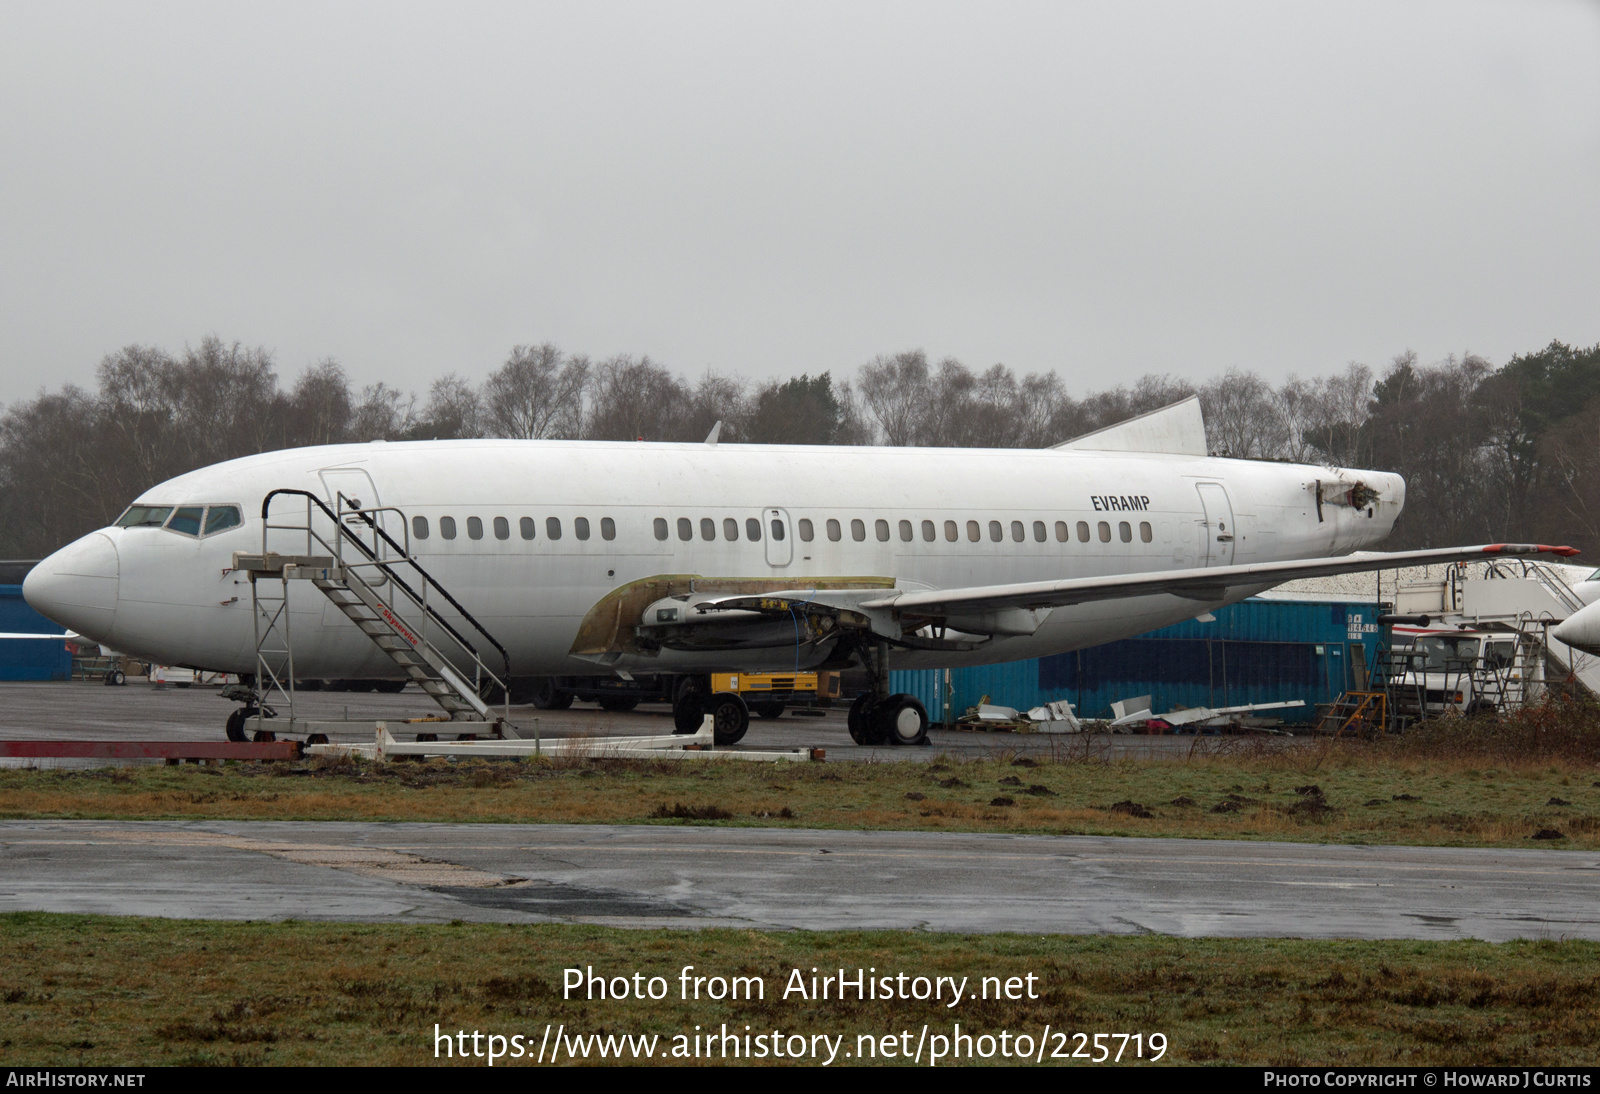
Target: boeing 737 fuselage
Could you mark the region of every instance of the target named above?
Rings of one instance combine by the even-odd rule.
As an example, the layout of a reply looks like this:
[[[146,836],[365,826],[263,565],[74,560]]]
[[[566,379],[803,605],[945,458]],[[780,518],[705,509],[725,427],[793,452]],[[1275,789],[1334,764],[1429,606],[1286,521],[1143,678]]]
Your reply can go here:
[[[158,663],[251,675],[258,668],[257,629],[243,556],[327,554],[298,530],[264,530],[263,503],[275,490],[309,491],[374,542],[372,524],[414,560],[504,647],[512,677],[815,669],[881,653],[893,668],[952,666],[1030,658],[1108,642],[1193,617],[1295,577],[1462,557],[1512,548],[1351,555],[1387,536],[1404,504],[1404,481],[1395,474],[1205,456],[1197,406],[1191,401],[1053,450],[989,450],[490,440],[352,444],[263,453],[187,473],[144,491],[118,523],[85,536],[45,560],[26,578],[25,597],[41,613],[103,644]],[[315,588],[303,582],[287,589],[296,674],[305,678],[396,678],[396,664]],[[277,495],[267,507],[272,525],[331,521],[300,494]],[[463,613],[439,602],[441,614],[459,622]]]

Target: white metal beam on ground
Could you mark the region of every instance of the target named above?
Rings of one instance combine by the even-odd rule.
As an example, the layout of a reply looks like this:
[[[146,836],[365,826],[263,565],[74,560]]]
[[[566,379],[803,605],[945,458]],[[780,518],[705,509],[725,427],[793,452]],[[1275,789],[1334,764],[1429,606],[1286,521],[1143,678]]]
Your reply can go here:
[[[398,757],[517,758],[542,756],[590,758],[729,759],[772,762],[821,760],[821,749],[765,750],[715,750],[713,721],[708,715],[695,735],[676,734],[628,737],[566,737],[547,740],[511,739],[496,740],[399,742],[389,732],[386,723],[377,723],[375,744],[333,743],[306,746],[307,755],[356,757],[385,762]]]

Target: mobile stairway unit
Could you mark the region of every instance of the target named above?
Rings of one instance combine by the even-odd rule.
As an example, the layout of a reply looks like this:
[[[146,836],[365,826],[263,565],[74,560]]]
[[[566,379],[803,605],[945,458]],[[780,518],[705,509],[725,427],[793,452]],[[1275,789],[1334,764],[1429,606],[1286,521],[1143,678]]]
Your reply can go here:
[[[370,735],[375,723],[321,722],[302,719],[295,712],[295,664],[289,605],[291,583],[305,582],[314,587],[435,702],[443,714],[413,721],[417,723],[477,723],[491,736],[503,737],[509,724],[509,656],[505,648],[412,556],[405,516],[393,507],[360,508],[360,502],[336,491],[334,509],[311,491],[285,488],[271,491],[262,502],[263,544],[260,554],[234,553],[233,567],[250,578],[257,669],[254,687],[238,685],[223,694],[246,703],[228,721],[229,739],[271,739],[279,731],[325,740],[329,730],[364,728]],[[287,495],[305,498],[305,518],[299,523],[273,523],[270,516],[273,500]],[[439,609],[446,605],[498,655],[500,672],[491,671],[478,647]],[[291,554],[269,549],[275,534],[280,546],[285,537],[304,544],[304,553]],[[398,540],[385,529],[384,514],[395,514],[402,539]],[[504,703],[497,712],[484,697],[495,695]]]

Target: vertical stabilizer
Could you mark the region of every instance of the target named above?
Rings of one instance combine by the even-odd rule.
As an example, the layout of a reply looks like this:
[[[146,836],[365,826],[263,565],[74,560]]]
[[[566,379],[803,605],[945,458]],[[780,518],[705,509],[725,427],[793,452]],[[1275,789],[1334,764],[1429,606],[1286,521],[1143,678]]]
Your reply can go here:
[[[1168,454],[1204,457],[1208,454],[1203,416],[1198,396],[1191,396],[1184,400],[1061,443],[1052,447],[1056,449]]]

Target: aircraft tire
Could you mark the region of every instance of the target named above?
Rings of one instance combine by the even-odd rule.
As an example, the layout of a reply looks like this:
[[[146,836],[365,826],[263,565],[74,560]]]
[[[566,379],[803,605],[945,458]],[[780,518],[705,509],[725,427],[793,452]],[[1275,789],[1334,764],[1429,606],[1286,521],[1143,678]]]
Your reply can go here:
[[[678,734],[692,734],[698,731],[703,721],[709,682],[694,676],[682,676],[676,681],[673,691],[674,732]]]
[[[237,708],[228,716],[225,727],[227,741],[238,743],[248,742],[249,738],[244,729],[244,725],[247,719],[256,716],[257,708],[245,706]]]
[[[762,719],[771,720],[777,719],[782,716],[786,708],[786,704],[779,702],[765,702],[751,705],[751,710]]]
[[[619,713],[631,711],[639,705],[639,700],[631,698],[608,697],[599,700],[599,706],[606,711]]]
[[[873,720],[878,724],[880,736],[893,745],[915,746],[927,742],[928,719],[925,707],[913,696],[903,693],[891,696],[873,712]]]
[[[721,693],[711,697],[706,712],[712,716],[714,741],[717,746],[729,746],[735,744],[745,736],[749,726],[749,709],[742,698],[734,693]]]
[[[545,677],[539,678],[532,695],[532,703],[537,709],[561,710],[570,708],[574,698],[572,693],[557,688],[554,678]]]
[[[850,708],[847,718],[847,727],[852,740],[857,744],[865,746],[880,745],[886,742],[886,738],[880,735],[881,723],[873,716],[876,704],[875,697],[871,692],[864,692],[855,699]]]

